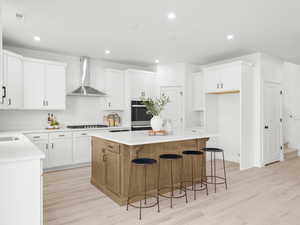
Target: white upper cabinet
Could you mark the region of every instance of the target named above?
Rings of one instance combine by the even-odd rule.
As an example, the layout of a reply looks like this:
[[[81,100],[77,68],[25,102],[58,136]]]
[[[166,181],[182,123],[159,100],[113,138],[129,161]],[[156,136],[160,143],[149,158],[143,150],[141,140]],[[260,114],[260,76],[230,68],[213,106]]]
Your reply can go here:
[[[61,110],[65,109],[65,98],[66,94],[65,81],[65,64],[25,58],[24,61],[24,107],[27,109],[45,109]]]
[[[65,109],[65,105],[66,105],[65,101],[66,97],[66,88],[65,73],[66,73],[64,65],[56,65],[46,64],[45,67],[45,98],[48,110],[49,109]]]
[[[206,93],[216,92],[220,90],[220,71],[214,70],[204,70],[204,89]]]
[[[147,97],[154,97],[158,95],[158,90],[157,85],[156,74],[148,71],[136,70],[131,69],[126,71],[127,87],[130,91],[130,98],[133,99],[138,99],[142,96]]]
[[[5,109],[19,109],[23,107],[23,67],[22,56],[12,53],[8,51],[4,50],[3,53],[3,69],[2,80],[1,78],[2,82],[1,89],[2,87],[2,93],[0,105],[0,108]]]
[[[32,61],[25,59],[24,62],[24,107],[27,109],[41,109],[45,108],[45,75],[44,77],[45,69],[44,64],[37,62]]]
[[[123,110],[124,108],[124,87],[125,85],[124,72],[119,70],[110,69],[106,69],[105,72],[105,93],[107,94],[106,101],[106,107],[104,107],[108,110]]]
[[[203,73],[201,72],[197,73],[194,73],[193,76],[193,109],[196,111],[203,111],[204,109],[204,90],[203,85],[204,87],[204,82]]]
[[[208,67],[203,69],[204,75],[204,89],[205,93],[220,93],[233,92],[240,91],[241,85],[242,65],[242,61],[237,61],[239,62],[235,62],[216,66]]]

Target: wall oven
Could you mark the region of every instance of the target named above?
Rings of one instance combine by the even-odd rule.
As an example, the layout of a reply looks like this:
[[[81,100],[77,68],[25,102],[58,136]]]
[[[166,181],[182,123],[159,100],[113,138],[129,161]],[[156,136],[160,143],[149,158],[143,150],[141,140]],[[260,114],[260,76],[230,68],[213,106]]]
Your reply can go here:
[[[133,131],[136,130],[151,130],[150,119],[151,121],[152,115],[147,114],[147,110],[145,106],[142,101],[138,101],[134,100],[132,101],[131,102],[131,128]]]

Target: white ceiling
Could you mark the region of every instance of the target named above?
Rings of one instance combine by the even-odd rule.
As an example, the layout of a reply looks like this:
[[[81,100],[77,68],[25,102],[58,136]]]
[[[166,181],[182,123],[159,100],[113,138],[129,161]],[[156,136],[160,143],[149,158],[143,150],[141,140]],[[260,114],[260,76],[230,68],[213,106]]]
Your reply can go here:
[[[4,36],[4,44],[48,50],[76,55],[82,55],[141,65],[153,64],[156,58],[162,63],[183,62],[199,63],[200,64],[259,51],[274,55],[293,62],[300,63],[300,0],[294,0],[83,0],[4,0],[3,10]],[[174,11],[178,17],[173,21],[168,20],[166,15],[169,11]],[[24,14],[25,18],[23,22],[17,21],[15,15],[17,11]],[[226,41],[226,34],[235,34],[235,39],[231,41]],[[41,42],[37,43],[32,40],[34,35],[41,36]],[[104,53],[104,49],[110,49],[111,53],[108,57]]]

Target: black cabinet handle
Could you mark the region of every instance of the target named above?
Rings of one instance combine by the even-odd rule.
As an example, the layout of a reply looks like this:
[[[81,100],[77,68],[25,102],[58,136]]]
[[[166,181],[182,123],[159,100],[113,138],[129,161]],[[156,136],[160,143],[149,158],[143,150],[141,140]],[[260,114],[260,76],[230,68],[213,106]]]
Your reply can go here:
[[[265,125],[264,129],[265,127],[265,129],[269,129],[269,126]]]
[[[5,98],[6,96],[6,87],[4,86],[2,86],[3,91],[3,95],[2,98]]]

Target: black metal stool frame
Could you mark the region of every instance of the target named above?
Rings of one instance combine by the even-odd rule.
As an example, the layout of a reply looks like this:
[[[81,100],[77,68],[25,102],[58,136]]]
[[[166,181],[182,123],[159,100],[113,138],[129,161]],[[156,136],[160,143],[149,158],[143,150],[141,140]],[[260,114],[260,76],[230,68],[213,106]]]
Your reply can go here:
[[[185,197],[186,199],[186,203],[188,203],[187,195],[186,186],[182,181],[183,175],[182,168],[183,170],[183,157],[175,159],[162,159],[165,160],[170,161],[171,167],[170,173],[171,177],[171,185],[169,186],[160,187],[159,183],[160,179],[160,171],[161,159],[159,156],[159,161],[158,166],[159,170],[158,171],[158,192],[159,196],[160,196],[171,199],[170,200],[170,208],[173,208],[173,198],[181,198]],[[181,167],[180,190],[181,193],[183,185],[184,184],[184,194],[178,196],[174,196],[174,192],[173,169],[173,160],[177,160],[180,159],[181,161]],[[166,189],[170,189],[171,187],[171,196],[168,196],[160,193],[160,190]]]
[[[128,212],[129,205],[135,208],[139,208],[139,220],[141,220],[142,216],[142,208],[151,208],[156,206],[157,204],[158,208],[158,212],[160,212],[159,199],[159,194],[158,190],[156,195],[148,195],[147,192],[147,169],[147,164],[135,164],[135,166],[143,166],[144,168],[144,195],[139,194],[137,195],[130,196],[131,183],[133,166],[133,162],[131,162],[130,172],[129,179],[129,183],[127,201],[127,205],[126,209]],[[136,197],[140,197],[143,196],[144,198],[144,202],[146,205],[147,199],[147,197],[154,198],[158,199],[156,201],[156,202],[148,206],[142,206],[142,200],[139,201],[139,206],[133,205],[135,204],[130,203],[130,200]],[[159,168],[157,165],[157,175],[159,178],[158,174],[159,172]],[[159,185],[157,182],[157,191],[158,189]]]
[[[191,180],[186,180],[186,179],[182,182],[187,183],[191,183],[192,185],[192,187],[190,188],[185,188],[188,190],[194,191],[194,200],[196,200],[196,193],[197,191],[201,191],[206,190],[206,195],[208,195],[208,185],[206,181],[204,181],[205,176],[206,177],[204,172],[205,158],[205,152],[202,152],[198,154],[185,154],[183,151],[183,155],[190,156],[191,156],[192,162],[192,175]],[[197,189],[196,186],[197,183],[196,183],[198,179],[194,179],[194,160],[195,156],[201,156],[202,160],[201,173],[200,181],[201,187]],[[204,184],[204,188],[203,186]]]
[[[216,173],[216,152],[210,152],[211,157],[210,167],[211,165],[211,175],[205,177],[208,178],[210,178],[210,182],[208,179],[206,179],[206,182],[209,184],[213,184],[214,186],[214,190],[216,194],[216,186],[219,184],[225,184],[226,191],[227,189],[227,180],[225,164],[224,152],[222,149],[222,159],[223,167],[224,177],[217,176]],[[217,179],[222,180],[221,182],[217,182]]]

